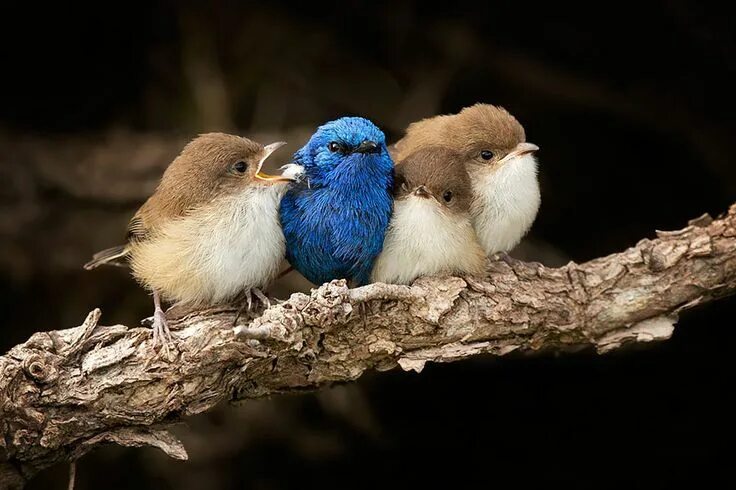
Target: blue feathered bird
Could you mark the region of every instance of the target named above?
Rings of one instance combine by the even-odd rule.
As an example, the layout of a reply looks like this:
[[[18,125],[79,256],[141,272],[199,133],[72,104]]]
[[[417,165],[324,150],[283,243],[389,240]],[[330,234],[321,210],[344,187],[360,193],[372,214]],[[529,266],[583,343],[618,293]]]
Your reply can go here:
[[[359,285],[367,283],[375,260],[381,250],[392,211],[393,163],[387,149],[383,132],[370,121],[359,117],[344,117],[325,124],[317,129],[307,144],[295,153],[292,162],[305,170],[299,183],[293,184],[281,201],[280,217],[286,241],[286,256],[292,266],[313,283],[320,284],[338,278],[348,279]]]

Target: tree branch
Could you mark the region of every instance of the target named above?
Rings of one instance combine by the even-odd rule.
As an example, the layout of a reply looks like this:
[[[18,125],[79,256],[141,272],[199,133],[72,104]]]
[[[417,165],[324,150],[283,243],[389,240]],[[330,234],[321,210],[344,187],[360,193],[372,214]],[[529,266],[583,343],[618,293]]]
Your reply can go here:
[[[714,221],[705,215],[678,232],[657,232],[658,239],[645,239],[623,253],[554,269],[505,257],[489,263],[486,277],[422,278],[410,286],[375,284],[350,290],[343,281],[332,281],[306,295],[298,293],[236,329],[242,336],[237,339],[232,328],[237,306],[190,313],[173,321],[175,349],[168,360],[152,351],[150,329],[98,325],[100,310],[94,310],[79,328],[37,333],[0,359],[0,483],[19,486],[36,472],[59,461],[74,460],[98,444],[112,442],[130,446],[153,445],[178,459],[187,459],[185,449],[164,427],[184,417],[208,410],[219,402],[314,389],[332,382],[354,380],[368,369],[386,370],[398,367],[419,372],[428,361],[448,362],[483,354],[501,356],[513,352],[564,351],[592,346],[601,354],[630,343],[668,339],[679,312],[736,291],[736,204],[723,218]]]

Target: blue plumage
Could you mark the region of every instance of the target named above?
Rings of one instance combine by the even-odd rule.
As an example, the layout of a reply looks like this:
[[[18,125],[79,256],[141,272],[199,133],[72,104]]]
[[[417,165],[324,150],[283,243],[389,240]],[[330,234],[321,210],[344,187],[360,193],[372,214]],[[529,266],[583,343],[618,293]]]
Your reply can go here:
[[[337,278],[351,279],[358,284],[367,284],[375,260],[381,250],[392,210],[393,163],[388,153],[383,132],[367,119],[356,117],[345,117],[320,126],[307,144],[294,154],[293,162],[304,167],[304,178],[289,189],[281,202],[280,217],[286,241],[286,254],[290,264],[316,285]]]

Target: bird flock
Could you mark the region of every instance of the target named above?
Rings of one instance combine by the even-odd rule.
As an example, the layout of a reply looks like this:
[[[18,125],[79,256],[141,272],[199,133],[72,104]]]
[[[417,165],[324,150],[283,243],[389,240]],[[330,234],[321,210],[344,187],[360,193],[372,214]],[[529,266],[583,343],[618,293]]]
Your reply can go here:
[[[164,173],[157,189],[130,220],[125,244],[98,252],[84,268],[91,269],[103,264],[129,265],[135,278],[154,295],[153,323],[154,345],[165,345],[172,339],[161,301],[196,307],[231,301],[244,293],[244,308],[251,309],[254,302],[270,303],[263,291],[279,274],[285,260],[311,282],[317,284],[344,278],[355,286],[375,282],[407,284],[424,275],[482,274],[487,256],[509,250],[517,244],[532,225],[541,202],[534,153],[539,147],[528,142],[522,125],[503,108],[479,103],[452,115],[435,116],[411,124],[402,138],[390,147],[381,129],[363,117],[343,117],[320,126],[277,176],[263,173],[262,164],[283,142],[264,146],[247,138],[220,133],[203,134],[189,142]]]

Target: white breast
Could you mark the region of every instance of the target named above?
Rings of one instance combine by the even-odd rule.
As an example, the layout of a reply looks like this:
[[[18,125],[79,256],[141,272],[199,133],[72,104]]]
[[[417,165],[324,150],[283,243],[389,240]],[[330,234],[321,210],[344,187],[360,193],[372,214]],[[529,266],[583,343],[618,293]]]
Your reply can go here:
[[[482,271],[485,259],[484,253],[477,241],[469,217],[452,216],[442,211],[434,200],[413,196],[395,202],[394,212],[386,235],[382,252],[379,256],[372,272],[372,281],[377,282],[408,284],[419,276],[445,274],[478,273]]]
[[[503,251],[507,251],[516,246],[530,228],[537,214],[541,200],[537,176],[537,163],[532,155],[526,154],[506,163],[494,172],[490,172],[482,168],[470,168],[474,197],[471,209],[474,227],[483,248],[488,255]]]
[[[284,185],[250,187],[240,195],[212,203],[205,208],[168,224],[151,239],[135,246],[131,252],[134,274],[150,288],[158,291],[168,300],[199,304],[216,304],[232,298],[249,287],[266,287],[277,275],[285,253],[285,242],[278,216],[279,201],[285,190]]]

